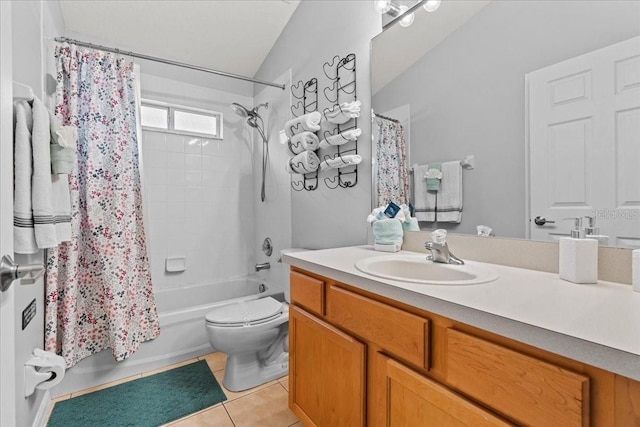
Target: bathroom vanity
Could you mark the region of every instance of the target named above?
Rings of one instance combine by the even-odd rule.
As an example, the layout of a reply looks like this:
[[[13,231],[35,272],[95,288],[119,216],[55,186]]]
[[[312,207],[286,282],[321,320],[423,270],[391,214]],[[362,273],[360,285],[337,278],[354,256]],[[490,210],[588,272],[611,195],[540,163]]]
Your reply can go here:
[[[633,293],[630,286],[604,282],[586,288],[559,280],[555,274],[491,264],[500,277],[489,283],[469,285],[430,285],[400,282],[368,275],[353,267],[358,261],[371,257],[385,256],[365,246],[314,251],[284,257],[291,267],[289,407],[308,426],[418,426],[423,419],[436,426],[504,426],[511,425],[556,426],[640,426],[640,339],[637,331],[640,294]]]

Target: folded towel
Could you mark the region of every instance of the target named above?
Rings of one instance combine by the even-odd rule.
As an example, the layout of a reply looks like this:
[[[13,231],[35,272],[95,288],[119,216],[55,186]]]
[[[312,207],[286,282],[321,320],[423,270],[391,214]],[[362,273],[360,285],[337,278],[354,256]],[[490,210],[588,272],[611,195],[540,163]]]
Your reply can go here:
[[[74,126],[62,126],[56,131],[57,143],[61,147],[73,149],[75,151],[77,147],[77,141],[78,137],[77,128]]]
[[[432,191],[436,192],[440,190],[440,186],[442,177],[442,167],[440,163],[433,163],[428,165],[427,171],[425,175],[426,181],[427,191]]]
[[[393,219],[375,221],[372,225],[372,229],[374,238],[374,243],[386,245],[402,245],[403,241],[403,230],[401,221]]]
[[[292,136],[290,140],[288,145],[290,150],[294,155],[302,152],[305,150],[314,151],[318,149],[319,144],[319,140],[315,133],[308,131],[306,131]]]
[[[427,187],[425,175],[430,165],[414,165],[414,213],[418,221],[424,221],[431,222],[435,221],[436,193],[431,193],[427,191]]]
[[[64,174],[52,175],[52,184],[53,206],[54,220],[56,232],[56,239],[60,242],[71,241],[71,226],[70,222],[71,218],[71,205],[68,175]]]
[[[441,182],[441,189],[438,194],[437,203],[437,222],[443,222],[461,223],[463,200],[462,185],[462,168],[459,161],[442,162],[442,172],[443,176]]]
[[[14,252],[24,254],[32,254],[38,251],[35,235],[31,202],[32,149],[31,144],[32,112],[31,107],[25,100],[14,103],[15,117],[14,148]]]
[[[50,140],[50,129],[49,114],[45,106],[38,98],[34,98],[32,107],[33,115],[32,145],[33,165],[33,173],[31,183],[32,204],[36,241],[40,249],[56,247],[59,243],[56,237],[54,222],[51,173]]]
[[[320,130],[320,126],[321,116],[320,112],[315,111],[315,112],[308,113],[301,116],[288,121],[285,123],[284,130],[287,137],[290,138],[294,135],[305,131],[309,131],[314,132]]]
[[[362,133],[361,129],[357,128],[355,129],[351,129],[326,138],[319,142],[319,148],[329,148],[332,146],[338,146],[346,143],[350,141],[355,141]]]
[[[393,252],[393,253],[397,252],[401,250],[401,245],[393,244],[380,244],[374,243],[374,250],[378,251],[389,252]]]
[[[409,221],[406,221],[402,223],[403,230],[408,231],[420,231],[420,230],[417,218],[413,217],[409,217]]]
[[[331,123],[336,124],[343,124],[352,119],[359,117],[360,113],[360,109],[361,101],[354,101],[352,102],[344,102],[324,111],[325,118]]]
[[[306,150],[292,157],[291,157],[287,163],[286,168],[287,172],[291,174],[304,174],[314,172],[318,169],[320,162],[319,158],[317,156],[314,152]]]
[[[332,159],[328,159],[322,162],[320,165],[321,170],[325,170],[331,168],[335,169],[358,164],[362,161],[362,157],[359,155],[346,155],[342,156],[338,156]]]
[[[68,174],[72,172],[76,157],[75,148],[65,148],[57,144],[50,144],[51,169],[53,174]]]
[[[78,135],[76,126],[63,126],[59,118],[49,111],[50,128],[51,144],[57,144],[64,148],[71,148],[75,151],[77,147],[77,143]]]

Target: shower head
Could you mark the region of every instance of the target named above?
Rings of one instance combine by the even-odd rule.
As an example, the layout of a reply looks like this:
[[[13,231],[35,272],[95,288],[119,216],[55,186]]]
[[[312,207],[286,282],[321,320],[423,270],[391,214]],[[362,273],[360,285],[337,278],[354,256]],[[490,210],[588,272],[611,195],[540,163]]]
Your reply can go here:
[[[237,103],[231,103],[231,107],[235,113],[241,117],[246,118],[244,117],[249,117],[249,119],[254,118],[257,116],[259,117],[258,110],[262,107],[268,108],[269,103],[260,104],[250,110],[242,105]],[[253,127],[256,127],[255,124],[248,123]]]
[[[237,103],[233,103],[232,102],[231,107],[235,113],[241,117],[247,117],[250,115],[250,111],[245,107]]]

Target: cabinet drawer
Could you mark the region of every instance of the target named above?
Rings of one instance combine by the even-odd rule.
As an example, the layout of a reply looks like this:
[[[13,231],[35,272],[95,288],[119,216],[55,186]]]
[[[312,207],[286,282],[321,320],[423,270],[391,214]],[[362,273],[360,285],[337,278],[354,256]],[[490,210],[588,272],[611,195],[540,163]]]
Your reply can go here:
[[[520,423],[533,426],[589,426],[589,381],[588,377],[566,370],[557,366],[452,329],[447,329],[446,362],[447,382],[457,389],[513,419]]]
[[[385,380],[386,392],[386,426],[394,427],[417,426],[462,426],[485,427],[508,427],[512,425],[484,409],[472,403],[443,386],[389,358],[385,358],[386,362],[386,376]]]
[[[374,343],[398,357],[416,366],[428,369],[429,353],[428,349],[429,337],[429,320],[337,287],[331,286],[327,290],[327,318],[333,323],[364,339]]]
[[[291,302],[297,304],[318,315],[324,315],[324,282],[314,278],[294,271],[290,273],[290,294]]]

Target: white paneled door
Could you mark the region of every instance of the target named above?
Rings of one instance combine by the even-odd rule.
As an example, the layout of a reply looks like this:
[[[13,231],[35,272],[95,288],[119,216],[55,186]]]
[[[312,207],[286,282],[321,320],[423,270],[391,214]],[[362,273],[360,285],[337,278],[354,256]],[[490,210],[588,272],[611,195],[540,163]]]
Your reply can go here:
[[[13,255],[13,138],[12,131],[13,127],[12,106],[12,56],[11,45],[12,41],[11,18],[11,2],[0,1],[0,256],[6,254]],[[0,292],[0,427],[10,427],[16,425],[15,367],[15,332],[14,285],[4,292]]]
[[[640,247],[640,36],[533,72],[527,76],[529,93],[529,122],[530,238],[537,240],[554,240],[568,235],[573,223],[563,218],[595,216],[601,234],[609,236],[609,245]],[[546,223],[540,219],[534,221],[536,217],[546,218]]]

